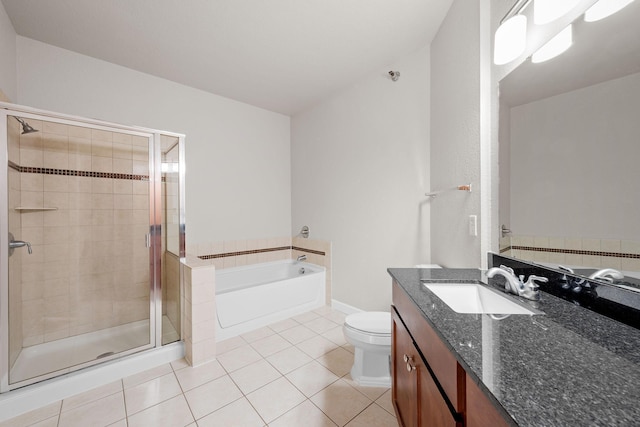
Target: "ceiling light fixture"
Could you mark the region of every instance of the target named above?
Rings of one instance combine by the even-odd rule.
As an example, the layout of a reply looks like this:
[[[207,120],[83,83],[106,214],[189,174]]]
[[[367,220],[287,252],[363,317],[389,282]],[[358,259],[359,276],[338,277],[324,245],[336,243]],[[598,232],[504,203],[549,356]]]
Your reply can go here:
[[[531,0],[518,0],[502,19],[499,27],[496,31],[494,41],[494,63],[497,65],[503,65],[519,57],[524,51],[526,47],[527,19],[524,15],[520,15],[520,12],[529,4]]]
[[[584,20],[587,22],[594,22],[605,18],[619,11],[634,1],[635,0],[600,0],[588,9],[585,13]]]
[[[563,16],[577,5],[580,0],[535,0],[533,12],[534,18],[534,23],[537,25],[542,25],[554,21]]]
[[[572,24],[569,25],[540,48],[532,55],[531,60],[534,63],[540,63],[551,59],[559,55],[568,49],[572,44]]]

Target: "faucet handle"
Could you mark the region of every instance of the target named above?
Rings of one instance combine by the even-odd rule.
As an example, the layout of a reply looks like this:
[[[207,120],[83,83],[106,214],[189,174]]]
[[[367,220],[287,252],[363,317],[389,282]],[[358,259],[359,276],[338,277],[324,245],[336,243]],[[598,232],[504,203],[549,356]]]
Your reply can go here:
[[[539,287],[538,283],[535,282],[548,283],[549,279],[545,277],[533,275],[530,275],[525,285],[526,286],[530,287],[533,289],[538,289]]]

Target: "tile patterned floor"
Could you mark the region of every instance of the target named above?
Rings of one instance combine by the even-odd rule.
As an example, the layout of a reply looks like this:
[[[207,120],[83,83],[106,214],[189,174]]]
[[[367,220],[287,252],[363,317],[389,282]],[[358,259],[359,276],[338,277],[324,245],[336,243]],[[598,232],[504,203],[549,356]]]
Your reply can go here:
[[[317,427],[341,426],[356,427],[396,427],[397,423],[391,403],[390,389],[384,388],[359,387],[351,379],[349,373],[353,359],[353,349],[344,339],[341,326],[345,315],[328,307],[317,309],[219,343],[217,360],[196,368],[189,367],[184,360],[167,364],[86,392],[4,422],[0,426],[36,426],[40,427],[97,426],[132,427],[142,426],[235,427]]]

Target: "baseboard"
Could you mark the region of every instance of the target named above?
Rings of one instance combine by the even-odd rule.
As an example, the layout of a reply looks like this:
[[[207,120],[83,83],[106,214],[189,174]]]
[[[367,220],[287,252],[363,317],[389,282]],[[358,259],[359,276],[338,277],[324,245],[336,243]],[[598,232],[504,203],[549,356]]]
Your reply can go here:
[[[360,312],[365,311],[358,308],[341,302],[334,299],[332,299],[331,307],[337,310],[346,314],[351,314]]]

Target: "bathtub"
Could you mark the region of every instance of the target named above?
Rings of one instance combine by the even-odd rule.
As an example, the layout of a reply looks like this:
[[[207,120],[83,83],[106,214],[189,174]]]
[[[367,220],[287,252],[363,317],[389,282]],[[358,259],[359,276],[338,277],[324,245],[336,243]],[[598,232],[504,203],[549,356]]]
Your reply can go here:
[[[216,271],[216,314],[217,320],[216,341],[221,341],[313,309],[325,305],[326,272],[324,267],[304,262],[286,260],[225,269]]]

